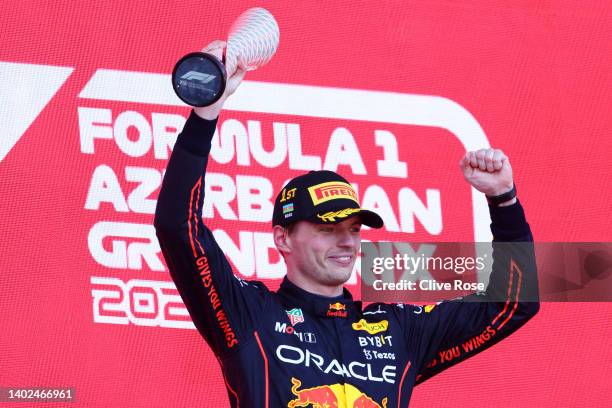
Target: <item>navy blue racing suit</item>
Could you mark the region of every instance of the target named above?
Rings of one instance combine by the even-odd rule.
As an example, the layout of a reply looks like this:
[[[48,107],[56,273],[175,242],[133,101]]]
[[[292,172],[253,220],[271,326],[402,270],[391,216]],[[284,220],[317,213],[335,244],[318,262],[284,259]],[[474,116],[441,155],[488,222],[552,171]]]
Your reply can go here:
[[[202,219],[204,192],[204,177],[217,120],[204,120],[192,112],[174,146],[160,193],[155,216],[155,228],[169,271],[197,329],[212,349],[220,363],[232,407],[404,407],[408,405],[413,387],[445,369],[491,346],[519,328],[539,311],[539,303],[524,301],[537,299],[537,277],[533,252],[522,246],[514,252],[494,255],[493,269],[485,296],[500,295],[505,301],[486,302],[448,301],[426,308],[414,305],[377,303],[363,307],[345,288],[343,296],[330,298],[306,292],[285,278],[277,292],[272,292],[261,282],[243,280],[235,276],[229,263]],[[490,209],[494,241],[529,242],[533,238],[519,202],[510,206]],[[520,259],[520,268],[512,266],[512,259]]]

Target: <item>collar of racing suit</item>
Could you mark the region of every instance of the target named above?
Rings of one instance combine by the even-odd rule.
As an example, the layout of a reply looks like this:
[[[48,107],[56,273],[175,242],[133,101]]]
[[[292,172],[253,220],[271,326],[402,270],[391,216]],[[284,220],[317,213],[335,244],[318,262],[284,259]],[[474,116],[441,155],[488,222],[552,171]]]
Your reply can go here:
[[[334,318],[350,318],[361,314],[361,302],[353,300],[351,293],[345,288],[343,288],[343,294],[336,297],[328,297],[311,293],[301,288],[289,281],[287,277],[285,276],[277,293],[286,300],[286,305],[294,307],[296,306],[312,314],[323,317]]]

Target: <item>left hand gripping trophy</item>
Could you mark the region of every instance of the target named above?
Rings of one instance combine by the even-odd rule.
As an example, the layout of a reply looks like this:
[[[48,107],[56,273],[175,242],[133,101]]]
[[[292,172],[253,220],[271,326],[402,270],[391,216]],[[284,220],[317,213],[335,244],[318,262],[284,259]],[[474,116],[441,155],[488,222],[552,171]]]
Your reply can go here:
[[[228,76],[231,76],[238,66],[247,70],[253,70],[266,64],[273,56],[278,46],[280,34],[277,22],[267,10],[262,8],[251,8],[240,15],[230,28],[225,55],[222,62],[211,54],[200,52],[194,52],[186,55],[177,62],[172,73],[172,82],[174,90],[180,99],[189,105],[199,107],[213,105],[223,94]]]

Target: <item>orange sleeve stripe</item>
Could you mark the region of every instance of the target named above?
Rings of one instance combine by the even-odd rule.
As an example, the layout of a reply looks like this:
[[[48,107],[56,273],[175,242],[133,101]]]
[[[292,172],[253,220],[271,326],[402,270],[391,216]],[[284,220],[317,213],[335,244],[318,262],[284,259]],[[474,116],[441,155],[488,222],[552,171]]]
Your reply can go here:
[[[264,361],[264,365],[265,387],[265,405],[263,405],[267,408],[269,407],[269,388],[268,365],[268,361],[264,350],[262,345],[257,331],[255,331],[254,334],[257,342]]]
[[[188,230],[190,242],[194,258],[197,258],[197,254],[192,233],[191,223],[192,217],[192,209],[193,203],[194,193],[198,186],[201,182],[201,176],[193,187],[191,191],[190,199],[189,204],[188,227]],[[196,229],[197,227],[197,221],[196,223]]]
[[[518,275],[518,279],[516,295],[513,308],[511,312],[505,320],[499,325],[498,330],[499,330],[508,322],[515,312],[518,306],[518,301],[520,292],[522,277],[522,272],[521,270],[513,259],[511,259],[510,268],[513,273],[515,270]]]
[[[399,384],[398,401],[398,408],[400,408],[401,396],[403,383],[407,373],[411,365],[411,361],[409,360],[407,363],[407,364],[402,375],[402,377]]]
[[[508,308],[510,301],[511,292],[513,283],[513,270],[511,266],[510,265],[509,278],[508,288],[507,295],[507,299],[505,305],[503,309],[495,318],[492,322],[491,324],[494,325],[499,318],[505,314]],[[511,260],[511,264],[512,266],[512,262]]]
[[[196,208],[194,215],[195,230],[196,242],[202,254],[205,252],[199,240],[197,239],[198,235],[198,221],[197,216],[199,209],[199,205],[200,195],[202,188],[202,177],[200,177],[197,184],[198,188],[197,193],[197,197],[195,202]]]
[[[235,392],[229,384],[226,378],[225,373],[224,367],[222,362],[217,356],[217,359],[219,363],[222,368],[222,374],[225,385],[235,398],[236,399],[237,407],[239,408],[240,405],[238,396],[236,392]]]

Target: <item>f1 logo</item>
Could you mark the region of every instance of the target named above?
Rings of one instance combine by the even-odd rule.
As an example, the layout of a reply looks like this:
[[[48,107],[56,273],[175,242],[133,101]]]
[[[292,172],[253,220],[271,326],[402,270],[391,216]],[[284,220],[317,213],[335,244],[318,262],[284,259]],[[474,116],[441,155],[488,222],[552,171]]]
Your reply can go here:
[[[194,72],[193,70],[188,72],[181,76],[181,79],[188,80],[192,80],[200,82],[204,84],[208,83],[215,79],[217,77],[216,76],[195,71]]]

